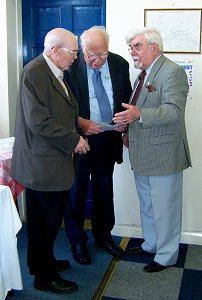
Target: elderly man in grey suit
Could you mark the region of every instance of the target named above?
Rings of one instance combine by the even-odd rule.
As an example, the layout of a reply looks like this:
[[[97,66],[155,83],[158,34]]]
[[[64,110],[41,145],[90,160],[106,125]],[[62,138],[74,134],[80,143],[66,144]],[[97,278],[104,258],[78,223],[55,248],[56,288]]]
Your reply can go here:
[[[77,290],[76,283],[64,279],[57,273],[69,268],[69,262],[64,260],[56,260],[53,252],[54,242],[63,218],[68,192],[74,181],[74,172],[73,157],[74,153],[86,153],[89,149],[87,142],[76,131],[78,124],[78,105],[69,87],[62,80],[63,71],[67,69],[77,57],[78,45],[77,38],[70,32],[62,28],[56,28],[47,33],[44,44],[44,52],[25,66],[22,73],[20,88],[19,102],[17,107],[15,141],[12,162],[12,177],[21,183],[26,189],[27,220],[28,240],[27,262],[31,274],[35,276],[34,285],[36,289],[58,293],[70,293]]]
[[[143,70],[135,83],[135,89],[131,97],[131,104],[122,104],[126,110],[115,115],[114,120],[117,123],[129,123],[128,130],[124,137],[124,144],[129,147],[129,155],[134,174],[136,186],[140,202],[140,212],[144,241],[141,245],[128,250],[137,255],[146,255],[149,253],[155,253],[154,260],[143,268],[148,273],[161,271],[168,267],[176,263],[178,256],[181,231],[183,170],[189,167],[191,164],[185,126],[185,108],[187,99],[188,87],[188,81],[184,69],[164,56],[162,39],[158,31],[154,29],[144,28],[141,30],[132,30],[127,34],[126,39],[135,67]],[[137,86],[140,80],[143,84],[141,91]],[[137,96],[136,88],[140,91]]]

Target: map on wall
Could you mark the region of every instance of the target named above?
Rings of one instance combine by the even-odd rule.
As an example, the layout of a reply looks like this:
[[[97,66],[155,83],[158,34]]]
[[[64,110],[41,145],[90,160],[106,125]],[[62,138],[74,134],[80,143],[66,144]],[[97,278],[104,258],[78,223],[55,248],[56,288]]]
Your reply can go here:
[[[199,9],[144,9],[144,25],[147,27],[153,27],[157,29],[161,34],[163,39],[164,47],[164,52],[175,53],[200,53],[201,49],[201,10]]]

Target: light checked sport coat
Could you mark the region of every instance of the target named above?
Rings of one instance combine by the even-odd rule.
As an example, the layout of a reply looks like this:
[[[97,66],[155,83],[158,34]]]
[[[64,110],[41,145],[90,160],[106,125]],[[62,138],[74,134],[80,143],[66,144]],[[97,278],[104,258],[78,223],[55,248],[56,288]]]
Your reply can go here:
[[[129,154],[132,167],[136,175],[154,176],[158,176],[174,174],[187,168],[191,165],[191,161],[190,156],[185,126],[185,107],[187,99],[188,87],[188,82],[186,73],[182,67],[168,59],[162,54],[155,63],[148,77],[145,81],[136,105],[141,109],[141,117],[142,123],[138,120],[129,125]],[[137,78],[135,85],[139,82]]]

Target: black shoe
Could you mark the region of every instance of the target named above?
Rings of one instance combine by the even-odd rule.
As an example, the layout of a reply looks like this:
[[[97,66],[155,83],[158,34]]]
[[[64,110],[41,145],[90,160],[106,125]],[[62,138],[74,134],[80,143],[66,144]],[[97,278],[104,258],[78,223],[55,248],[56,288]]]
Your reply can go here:
[[[71,248],[73,255],[74,260],[80,264],[85,265],[87,265],[91,263],[91,259],[87,248],[86,245],[76,244],[78,245],[72,245]]]
[[[146,251],[140,246],[138,246],[131,248],[127,249],[127,252],[131,254],[134,254],[140,256],[148,255],[150,253]]]
[[[67,294],[75,292],[78,288],[77,284],[74,282],[63,279],[62,277],[58,275],[56,280],[55,280],[51,282],[47,282],[41,281],[41,282],[36,279],[34,281],[34,285],[35,289],[43,291],[46,291],[61,294]]]
[[[118,246],[115,245],[113,241],[101,241],[95,240],[95,244],[96,246],[101,248],[103,249],[109,254],[117,258],[119,258],[124,255],[124,250]]]
[[[57,272],[61,272],[67,270],[70,266],[70,262],[67,260],[56,260],[56,270]]]
[[[12,288],[11,290],[7,292],[7,297],[13,297],[14,295],[14,290]]]
[[[143,270],[149,273],[159,272],[164,270],[168,267],[166,266],[164,266],[154,261],[153,262],[147,265],[143,268]]]

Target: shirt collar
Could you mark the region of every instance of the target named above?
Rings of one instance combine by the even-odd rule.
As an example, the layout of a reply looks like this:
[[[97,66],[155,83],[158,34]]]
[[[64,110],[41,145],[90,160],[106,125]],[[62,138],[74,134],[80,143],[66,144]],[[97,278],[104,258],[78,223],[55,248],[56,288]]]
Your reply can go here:
[[[152,68],[155,63],[159,58],[162,54],[160,54],[152,63],[146,70],[147,78]]]
[[[58,77],[62,78],[61,77],[63,78],[63,71],[60,70],[51,60],[44,52],[43,54],[42,54],[49,67],[57,79]]]
[[[103,66],[99,69],[101,72],[106,72],[107,70],[107,68],[108,64],[107,59]],[[92,72],[94,72],[94,68],[93,68],[87,64],[87,69],[91,71]]]

